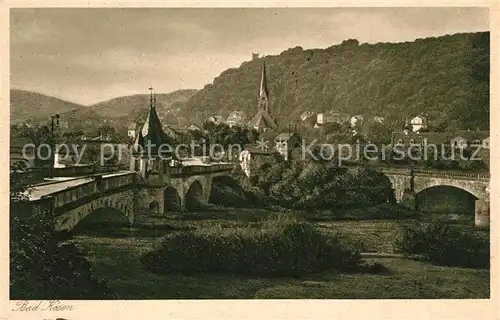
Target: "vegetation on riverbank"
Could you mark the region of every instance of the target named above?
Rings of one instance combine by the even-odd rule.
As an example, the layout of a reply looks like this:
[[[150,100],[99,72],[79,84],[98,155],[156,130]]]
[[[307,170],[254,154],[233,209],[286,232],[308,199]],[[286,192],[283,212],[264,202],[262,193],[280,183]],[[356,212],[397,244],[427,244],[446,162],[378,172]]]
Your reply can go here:
[[[488,298],[490,294],[489,289],[489,270],[437,266],[424,261],[409,260],[396,257],[382,257],[364,258],[367,264],[379,263],[384,266],[383,272],[348,273],[331,270],[294,277],[265,277],[203,272],[187,275],[176,273],[159,274],[146,271],[138,261],[143,254],[162,244],[157,239],[163,235],[182,230],[205,228],[218,224],[222,225],[223,229],[247,225],[256,226],[261,216],[274,213],[261,211],[257,212],[245,208],[223,212],[192,213],[186,216],[175,216],[164,219],[164,224],[171,228],[140,230],[115,230],[115,234],[91,235],[84,233],[75,236],[73,240],[87,250],[89,259],[98,278],[106,278],[109,286],[118,299],[286,299],[290,298],[361,299],[387,299]],[[397,232],[397,221],[386,220],[364,221],[329,221],[313,222],[315,227],[326,232],[339,233],[362,245],[365,252],[392,252],[392,240]]]
[[[489,233],[486,229],[479,233],[471,227],[451,225],[438,222],[430,223],[411,220],[401,223],[398,227],[398,231],[394,240],[393,245],[396,252],[402,252],[405,256],[416,255],[422,255],[426,260],[439,265],[450,266],[456,266],[476,268],[489,268],[490,264],[490,242]]]
[[[200,228],[193,231],[185,231],[166,237],[158,248],[145,254],[141,259],[141,263],[147,270],[164,274],[174,272],[179,272],[183,274],[191,274],[200,272],[232,273],[248,275],[281,277],[286,276],[297,276],[327,270],[354,271],[360,270],[361,260],[358,248],[338,234],[326,234],[307,222],[299,221],[286,215],[279,215],[271,219],[264,221],[258,226],[248,226],[227,228],[217,224],[207,228]]]

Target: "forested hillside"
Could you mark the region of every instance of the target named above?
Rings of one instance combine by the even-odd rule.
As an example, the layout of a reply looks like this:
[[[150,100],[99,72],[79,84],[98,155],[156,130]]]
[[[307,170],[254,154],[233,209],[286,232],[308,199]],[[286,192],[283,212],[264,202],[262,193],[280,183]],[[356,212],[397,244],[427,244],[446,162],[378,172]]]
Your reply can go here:
[[[112,117],[128,117],[132,121],[139,116],[144,116],[149,106],[149,94],[139,94],[129,96],[119,97],[90,106],[96,113],[105,118]],[[181,109],[184,102],[186,102],[198,90],[189,89],[184,90],[179,90],[167,93],[156,94],[156,102],[157,110],[160,116],[168,116],[175,118],[179,112],[178,112],[177,108]]]
[[[413,42],[395,43],[359,44],[357,40],[348,40],[325,49],[304,50],[300,47],[289,49],[276,56],[269,56],[243,63],[239,68],[228,69],[188,100],[186,113],[200,121],[211,115],[218,114],[225,116],[234,110],[242,110],[252,115],[257,111],[256,101],[262,64],[266,63],[268,84],[271,103],[271,112],[283,124],[296,119],[305,110],[316,112],[328,111],[333,109],[352,114],[360,113],[369,116],[382,116],[395,124],[404,122],[404,118],[421,113],[427,113],[434,125],[451,122],[460,127],[488,129],[489,125],[489,32],[456,34],[433,38],[419,39]]]
[[[85,108],[84,106],[39,93],[22,90],[10,89],[10,118],[12,122],[19,122],[29,120],[36,120],[45,121],[50,118],[50,116],[56,113],[63,113],[69,111],[73,111],[78,109]]]

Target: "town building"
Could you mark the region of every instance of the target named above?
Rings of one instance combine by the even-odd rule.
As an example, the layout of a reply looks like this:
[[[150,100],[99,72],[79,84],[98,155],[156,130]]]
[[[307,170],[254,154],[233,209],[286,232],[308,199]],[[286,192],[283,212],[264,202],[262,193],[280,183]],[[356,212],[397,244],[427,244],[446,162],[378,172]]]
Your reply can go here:
[[[332,110],[332,111],[325,113],[318,113],[316,123],[319,125],[323,125],[327,123],[339,123],[339,124],[348,122],[349,120],[349,116],[348,114]]]
[[[351,126],[351,127],[355,127],[360,126],[364,123],[363,122],[364,119],[362,115],[354,115],[350,117],[349,122]]]
[[[415,132],[419,131],[428,127],[428,117],[425,115],[418,115],[411,119],[410,123],[411,125],[412,131]]]
[[[276,151],[275,149],[265,145],[260,146],[245,146],[245,148],[239,155],[239,159],[240,165],[243,171],[247,177],[250,177],[251,173],[268,157],[273,155]]]
[[[248,122],[247,115],[242,111],[232,111],[227,118],[226,123],[230,127],[237,126],[241,126]]]
[[[264,62],[262,69],[258,100],[258,111],[256,115],[252,118],[248,124],[249,127],[254,129],[258,131],[264,132],[269,130],[273,130],[277,128],[277,121],[271,117],[269,109],[269,94],[267,86],[266,71],[265,64]]]
[[[277,151],[278,152],[283,156],[285,160],[288,160],[293,149],[300,147],[300,139],[297,134],[289,132],[284,132],[280,134],[275,138],[275,147]]]
[[[373,118],[373,122],[382,124],[383,122],[384,124],[385,119],[384,117],[376,116]]]
[[[468,131],[460,130],[462,131],[446,132],[414,132],[410,131],[396,132],[392,132],[391,144],[395,144],[407,146],[414,145],[435,145],[440,147],[442,145],[459,148],[482,147],[489,150],[489,131]]]
[[[219,115],[213,115],[215,116],[210,116],[208,119],[209,122],[213,122],[213,123],[218,125],[219,124],[223,123],[223,117]]]
[[[135,123],[131,123],[127,128],[127,136],[132,139],[135,139],[137,134],[137,124]]]
[[[304,121],[308,119],[314,115],[315,114],[311,111],[304,111],[300,116],[301,121]]]

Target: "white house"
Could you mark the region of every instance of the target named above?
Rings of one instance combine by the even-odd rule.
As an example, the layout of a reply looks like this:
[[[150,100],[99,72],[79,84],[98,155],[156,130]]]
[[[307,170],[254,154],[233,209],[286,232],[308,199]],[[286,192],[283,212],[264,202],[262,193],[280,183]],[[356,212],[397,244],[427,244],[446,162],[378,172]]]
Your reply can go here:
[[[351,117],[349,121],[351,126],[351,127],[355,127],[361,125],[363,121],[363,116],[361,115],[355,115]]]
[[[231,127],[244,124],[247,122],[247,118],[246,114],[242,111],[232,111],[227,118],[226,123]]]
[[[137,132],[136,128],[136,124],[134,123],[135,124],[130,124],[127,129],[127,136],[130,138],[135,139],[136,137],[136,132]]]
[[[410,123],[411,125],[412,131],[415,132],[419,131],[423,128],[426,128],[428,124],[428,121],[427,116],[423,115],[419,115],[411,119]]]

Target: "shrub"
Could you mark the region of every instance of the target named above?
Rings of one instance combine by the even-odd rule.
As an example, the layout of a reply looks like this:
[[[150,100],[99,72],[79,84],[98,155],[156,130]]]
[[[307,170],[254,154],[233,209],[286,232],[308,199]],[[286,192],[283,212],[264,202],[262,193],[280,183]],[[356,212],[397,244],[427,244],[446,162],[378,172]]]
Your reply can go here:
[[[99,299],[113,297],[111,293],[104,282],[98,280],[92,273],[91,267],[83,252],[75,244],[65,243],[69,235],[55,230],[56,220],[54,215],[47,209],[37,213],[31,212],[29,208],[21,202],[27,198],[25,193],[30,191],[18,170],[23,168],[23,164],[14,164],[10,177],[10,250],[9,254],[10,266],[10,299],[18,300],[61,299]]]
[[[441,265],[450,266],[457,266],[479,268],[489,268],[490,254],[489,237],[480,237],[472,229],[459,226],[449,225],[437,222],[429,223],[422,223],[413,221],[402,224],[393,244],[395,251],[400,252],[406,255],[411,255],[415,254],[423,256],[425,260]]]
[[[92,272],[91,266],[84,254],[75,244],[64,242],[68,235],[59,233],[53,230],[53,221],[45,215],[35,215],[29,219],[21,220],[16,217],[11,217],[10,262],[10,299],[99,299],[113,297],[111,293],[104,282],[96,279]]]
[[[358,250],[338,236],[328,236],[315,229],[312,225],[282,215],[265,221],[260,228],[252,227],[223,228],[219,225],[191,232],[179,233],[166,238],[158,249],[147,253],[141,257],[141,262],[145,268],[153,272],[162,273],[178,272],[187,274],[201,272],[221,272],[263,276],[295,276],[328,269],[347,270],[356,270],[359,266],[361,258]]]

